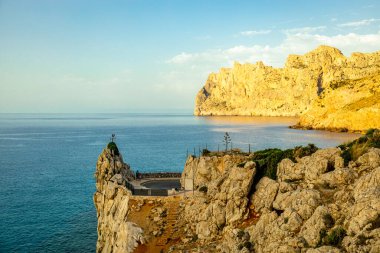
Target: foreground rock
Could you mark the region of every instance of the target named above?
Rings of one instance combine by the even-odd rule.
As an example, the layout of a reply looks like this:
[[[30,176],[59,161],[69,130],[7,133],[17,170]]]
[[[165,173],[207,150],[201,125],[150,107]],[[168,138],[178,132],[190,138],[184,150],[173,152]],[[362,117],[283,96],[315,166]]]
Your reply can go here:
[[[100,155],[97,162],[95,177],[96,177],[96,191],[94,195],[94,201],[97,212],[98,222],[98,229],[97,252],[133,252],[139,243],[144,243],[143,230],[133,222],[126,219],[129,212],[129,201],[132,194],[125,186],[126,181],[131,179],[132,174],[128,165],[124,163],[121,155],[115,155],[110,149],[106,148]]]
[[[380,252],[380,149],[366,147],[359,157],[347,163],[342,157],[343,151],[339,148],[332,148],[315,151],[307,156],[281,160],[278,164],[276,175],[272,179],[262,175],[263,164],[258,165],[253,160],[255,155],[235,152],[226,153],[220,152],[198,157],[188,156],[180,183],[186,188],[193,187],[195,189],[174,197],[150,197],[132,196],[130,191],[125,187],[125,182],[131,179],[130,167],[122,162],[121,156],[114,156],[109,149],[105,149],[99,157],[96,175],[97,189],[94,199],[98,215],[98,233],[97,252],[171,252],[304,252],[308,253],[331,252]],[[364,145],[379,144],[380,131],[375,131],[358,141]]]
[[[233,68],[222,68],[219,73],[210,74],[204,86],[197,94],[195,104],[194,115],[203,115],[288,116],[301,116],[298,127],[305,128],[341,129],[354,130],[365,130],[371,128],[380,128],[380,51],[368,54],[356,53],[347,58],[337,49],[325,46],[321,46],[305,55],[289,55],[284,68],[275,68],[265,65],[261,62],[253,64],[243,64],[235,63]]]

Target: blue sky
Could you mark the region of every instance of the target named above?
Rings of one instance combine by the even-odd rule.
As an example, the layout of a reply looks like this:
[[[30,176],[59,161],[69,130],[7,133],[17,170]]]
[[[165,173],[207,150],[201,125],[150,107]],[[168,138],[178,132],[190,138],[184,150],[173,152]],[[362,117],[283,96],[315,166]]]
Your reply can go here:
[[[338,47],[348,57],[353,51],[370,52],[380,50],[380,1],[263,1],[145,1],[141,0],[121,1],[40,0],[36,1],[0,0],[0,112],[93,112],[192,111],[195,96],[206,80],[208,73],[217,71],[222,67],[231,67],[234,61],[253,62],[262,60],[265,64],[282,67],[288,54],[302,54],[322,44]]]

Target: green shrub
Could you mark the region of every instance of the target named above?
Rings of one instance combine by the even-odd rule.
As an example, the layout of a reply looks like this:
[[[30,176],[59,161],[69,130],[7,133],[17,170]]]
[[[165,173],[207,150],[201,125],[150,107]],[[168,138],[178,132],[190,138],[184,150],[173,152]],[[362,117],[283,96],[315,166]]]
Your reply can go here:
[[[296,157],[301,158],[305,156],[309,156],[314,153],[318,150],[318,147],[313,144],[307,144],[309,145],[304,147],[302,146],[298,146],[294,148],[294,157]]]
[[[342,227],[338,227],[334,229],[325,237],[325,244],[327,245],[336,246],[340,246],[341,243],[343,239],[346,235],[346,231]]]
[[[244,230],[239,230],[237,234],[237,238],[240,239],[242,239],[245,234]]]
[[[334,218],[330,215],[332,214],[327,213],[323,215],[323,219],[324,223],[326,226],[326,227],[330,228],[334,226],[335,222]]]
[[[203,149],[202,152],[202,156],[205,156],[210,154],[211,152],[207,149]]]
[[[236,166],[240,168],[244,168],[244,167],[246,163],[247,162],[244,162],[240,163]]]
[[[277,166],[280,161],[286,158],[288,158],[294,161],[295,161],[293,153],[293,149],[283,150],[285,151],[278,149],[268,149],[264,150],[255,152],[252,159],[256,164],[257,173],[256,173],[254,185],[263,177],[266,176],[272,179],[276,180],[277,178]]]
[[[120,154],[117,146],[115,142],[110,142],[109,144],[108,142],[107,148],[111,150],[112,152],[113,150],[113,154],[119,156],[119,154]]]
[[[352,157],[349,149],[344,150],[341,154],[341,158],[342,157],[344,161],[344,165],[347,166],[348,166],[349,161],[353,160],[352,159]]]
[[[247,241],[243,243],[243,247],[244,247],[250,250],[252,247],[253,246],[251,242],[249,241]]]
[[[319,237],[320,235],[319,240],[318,244],[317,242],[317,247],[321,246],[323,242],[325,237],[326,237],[327,233],[326,229],[321,229],[319,232]]]
[[[371,128],[369,129],[368,129],[365,135],[365,136],[370,137],[372,137],[374,132],[377,130],[372,128]]]
[[[208,189],[207,186],[202,186],[197,190],[204,193],[207,193]]]
[[[369,129],[365,135],[351,142],[338,146],[342,151],[341,157],[344,159],[344,163],[346,167],[350,161],[355,161],[362,155],[367,152],[369,148],[373,147],[376,148],[380,148],[380,131],[377,129]]]

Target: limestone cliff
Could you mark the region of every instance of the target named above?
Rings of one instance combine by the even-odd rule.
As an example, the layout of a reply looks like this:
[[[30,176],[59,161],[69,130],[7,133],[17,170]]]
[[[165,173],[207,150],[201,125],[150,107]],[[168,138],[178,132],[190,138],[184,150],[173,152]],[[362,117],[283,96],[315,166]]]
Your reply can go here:
[[[94,199],[98,215],[98,233],[97,252],[222,252],[226,253],[243,252],[303,252],[307,253],[328,252],[380,252],[380,130],[373,130],[354,142],[336,148],[318,149],[314,146],[283,151],[277,149],[251,153],[245,153],[237,151],[221,152],[212,152],[199,157],[188,156],[181,179],[182,186],[192,190],[169,197],[151,197],[133,196],[126,186],[126,181],[132,180],[129,166],[122,161],[121,155],[114,155],[111,150],[105,149],[98,159],[96,175],[96,191]]]
[[[363,78],[332,82],[330,84],[318,98],[313,101],[308,111],[301,115],[300,120],[297,126],[302,128],[331,129],[345,129],[355,131],[366,130],[370,128],[380,128],[380,72]]]
[[[278,164],[275,180],[265,176],[260,179],[256,185],[252,185],[253,179],[258,176],[265,158],[261,157],[255,164],[253,154],[240,155],[204,156],[199,158],[189,157],[183,173],[182,182],[189,178],[193,178],[196,189],[195,195],[186,202],[184,213],[187,234],[193,234],[197,240],[196,246],[206,252],[304,252],[308,253],[321,252],[380,252],[380,149],[369,146],[380,147],[380,130],[347,145],[353,153],[360,156],[348,162],[345,147],[318,150],[310,155],[283,160]],[[182,241],[171,248],[173,252],[185,252],[195,247],[187,241]],[[298,149],[294,154],[300,154]]]
[[[129,202],[132,194],[125,186],[125,182],[131,179],[132,174],[128,165],[124,163],[120,154],[116,154],[111,150],[106,147],[100,155],[97,162],[95,175],[96,181],[96,191],[94,195],[94,201],[97,212],[98,222],[98,236],[96,252],[124,252],[131,253],[139,244],[144,243],[143,230],[134,223],[126,219],[129,212]]]
[[[243,64],[235,63],[233,68],[222,68],[219,73],[210,74],[204,87],[197,93],[194,112],[195,115],[225,115],[290,116],[310,115],[310,117],[304,117],[300,124],[314,127],[316,122],[320,122],[317,127],[346,127],[350,129],[368,129],[364,124],[355,125],[356,118],[365,117],[364,121],[369,122],[372,115],[380,117],[378,98],[378,89],[380,85],[376,77],[380,72],[380,51],[368,54],[354,53],[348,59],[338,49],[326,46],[321,46],[305,55],[289,55],[284,68],[275,68],[264,65],[261,61],[254,64]],[[342,122],[343,116],[339,118],[337,113],[329,114],[336,109],[353,118],[347,122]],[[335,96],[344,97],[348,92],[350,96],[345,99],[330,99]],[[319,104],[323,104],[325,108],[324,113],[319,112]],[[355,113],[364,107],[363,111],[358,114]],[[348,104],[355,104],[351,108]],[[372,101],[367,103],[367,98]],[[376,121],[375,126],[379,127]],[[360,94],[355,93],[359,90]]]

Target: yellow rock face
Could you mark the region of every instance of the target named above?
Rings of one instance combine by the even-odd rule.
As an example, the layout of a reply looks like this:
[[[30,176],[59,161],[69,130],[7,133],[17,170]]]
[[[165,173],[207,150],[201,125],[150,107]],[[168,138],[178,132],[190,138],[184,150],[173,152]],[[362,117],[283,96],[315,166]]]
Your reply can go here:
[[[361,130],[373,127],[380,127],[379,120],[379,104],[378,93],[380,84],[378,76],[380,72],[380,51],[368,54],[354,53],[348,59],[338,49],[326,46],[322,46],[304,55],[289,55],[284,68],[275,68],[264,65],[261,61],[254,64],[243,64],[235,63],[232,69],[222,68],[219,73],[210,74],[204,86],[196,96],[194,115],[225,115],[288,116],[301,116],[300,126],[315,128],[346,128],[350,130]]]
[[[308,128],[339,129],[345,129],[353,131],[360,131],[372,128],[380,128],[380,73],[360,79],[348,80],[332,83],[312,104],[310,109],[301,116],[299,126]]]

